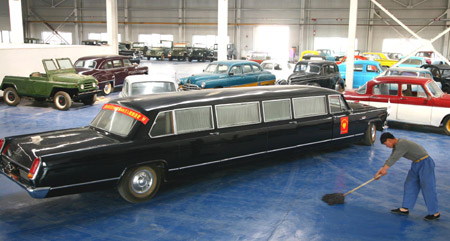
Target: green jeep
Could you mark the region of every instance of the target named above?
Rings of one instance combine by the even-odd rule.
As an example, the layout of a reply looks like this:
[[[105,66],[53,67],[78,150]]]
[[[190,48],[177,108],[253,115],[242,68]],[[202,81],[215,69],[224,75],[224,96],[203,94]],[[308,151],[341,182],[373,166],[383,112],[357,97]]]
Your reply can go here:
[[[152,47],[147,50],[147,52],[145,52],[145,58],[146,56],[149,61],[152,58],[156,58],[158,61],[159,59],[163,60],[167,57],[170,50],[170,48],[168,48],[161,46],[155,46],[157,47]]]
[[[194,44],[193,48],[191,49],[190,50],[188,54],[188,61],[190,62],[195,59],[199,62],[202,61],[204,62],[209,54],[209,50],[206,47],[206,46],[198,44]]]
[[[86,105],[91,105],[95,103],[96,99],[96,94],[100,91],[98,88],[98,82],[94,77],[81,75],[77,74],[72,62],[67,58],[56,59],[57,66],[52,59],[46,59],[42,60],[46,74],[35,72],[28,77],[5,76],[1,85],[0,89],[4,91],[4,99],[6,103],[11,106],[15,106],[20,103],[21,97],[31,97],[38,101],[42,101],[49,100],[53,101],[57,109],[62,110],[66,110],[70,108],[73,101],[80,101]]]
[[[171,61],[175,58],[179,60],[181,60],[185,61],[188,56],[188,47],[186,43],[174,43],[174,45],[173,50],[169,51],[168,56],[170,61]]]

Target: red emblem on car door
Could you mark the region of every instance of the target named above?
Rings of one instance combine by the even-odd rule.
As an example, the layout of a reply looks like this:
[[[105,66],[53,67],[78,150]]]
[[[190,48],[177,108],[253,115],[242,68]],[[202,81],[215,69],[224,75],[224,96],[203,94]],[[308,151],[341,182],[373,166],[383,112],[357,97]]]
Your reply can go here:
[[[340,119],[341,123],[340,134],[347,134],[348,132],[348,126],[349,124],[348,117],[343,117],[341,118]]]

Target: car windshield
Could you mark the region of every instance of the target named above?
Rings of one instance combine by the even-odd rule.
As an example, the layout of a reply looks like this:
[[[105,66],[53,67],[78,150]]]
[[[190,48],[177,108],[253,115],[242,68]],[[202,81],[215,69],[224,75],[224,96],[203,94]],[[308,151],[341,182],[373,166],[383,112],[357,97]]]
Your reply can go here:
[[[298,63],[295,68],[294,72],[304,72],[308,66],[308,64],[304,63]]]
[[[367,87],[367,83],[365,83],[365,84],[359,87],[356,92],[359,94],[366,94]]]
[[[138,113],[131,110],[121,107],[114,109],[107,109],[104,107],[89,125],[95,128],[124,137],[128,135],[135,124],[137,120],[130,116],[132,114],[124,114],[125,111],[120,111],[120,108],[126,110],[136,113]],[[108,104],[104,105],[108,107]]]
[[[141,82],[133,83],[131,86],[131,95],[138,95],[149,94],[158,93],[171,92],[175,92],[176,90],[174,83],[170,82],[153,81],[149,82]]]
[[[308,67],[307,67],[305,72],[310,73],[319,73],[321,68],[319,65],[311,64],[309,64]]]
[[[87,68],[94,69],[96,65],[96,62],[93,60],[80,60],[75,63],[75,67],[82,68]]]
[[[145,43],[133,43],[133,46],[134,48],[145,47]]]
[[[422,61],[419,59],[412,59],[410,58],[406,60],[402,63],[405,64],[420,65],[422,65]]]
[[[45,60],[44,63],[45,65],[47,70],[49,71],[56,70],[58,69],[53,61],[54,60]]]
[[[422,57],[431,57],[432,53],[433,52],[419,52],[415,55],[417,56]]]
[[[443,94],[443,92],[439,87],[435,81],[430,81],[432,82],[429,82],[426,86],[432,95],[437,98],[441,97]]]
[[[268,70],[272,70],[273,68],[273,63],[262,63],[261,67],[264,69]]]
[[[207,73],[215,73],[217,68],[217,64],[209,64],[205,70],[204,72]]]
[[[58,64],[61,70],[62,69],[73,69],[73,66],[70,60],[68,59],[57,59]]]

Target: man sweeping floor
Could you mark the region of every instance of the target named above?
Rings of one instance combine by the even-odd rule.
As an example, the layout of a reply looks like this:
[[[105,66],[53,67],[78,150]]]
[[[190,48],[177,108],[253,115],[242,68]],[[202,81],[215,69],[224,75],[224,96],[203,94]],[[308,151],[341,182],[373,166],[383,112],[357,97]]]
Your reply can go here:
[[[421,189],[428,211],[428,215],[423,219],[430,221],[440,218],[440,214],[438,208],[438,204],[434,169],[435,165],[433,160],[422,146],[412,141],[404,139],[396,138],[390,133],[386,132],[381,135],[380,139],[381,143],[388,147],[393,149],[392,153],[384,165],[375,175],[375,179],[378,180],[382,176],[386,175],[389,168],[402,157],[413,161],[404,184],[404,189],[403,204],[401,208],[391,210],[392,213],[399,214],[408,215],[410,210],[414,207],[419,192]]]

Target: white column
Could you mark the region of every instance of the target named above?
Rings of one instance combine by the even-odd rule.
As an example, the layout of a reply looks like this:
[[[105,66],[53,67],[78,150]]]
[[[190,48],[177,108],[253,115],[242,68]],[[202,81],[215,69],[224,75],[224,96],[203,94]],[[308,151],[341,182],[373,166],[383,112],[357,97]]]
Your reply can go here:
[[[228,19],[228,0],[218,0],[218,59],[219,61],[228,59],[227,58],[227,41]]]
[[[358,0],[350,0],[349,22],[348,39],[347,57],[346,64],[346,89],[352,89],[353,87],[353,80],[354,62],[355,42],[356,34],[357,20]]]
[[[118,54],[118,17],[117,0],[106,0],[106,8],[107,22],[107,26],[108,44],[111,46],[113,55],[114,54]]]
[[[11,30],[10,39],[11,39],[11,43],[18,44],[23,44],[24,42],[23,22],[22,15],[22,4],[21,0],[9,0],[10,25]]]
[[[125,27],[124,25],[125,32],[124,41],[131,41],[130,34],[130,25],[126,23],[130,22],[129,21],[129,17],[128,0],[124,0],[124,17]]]

